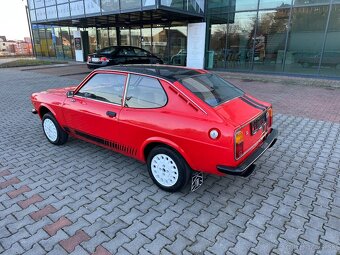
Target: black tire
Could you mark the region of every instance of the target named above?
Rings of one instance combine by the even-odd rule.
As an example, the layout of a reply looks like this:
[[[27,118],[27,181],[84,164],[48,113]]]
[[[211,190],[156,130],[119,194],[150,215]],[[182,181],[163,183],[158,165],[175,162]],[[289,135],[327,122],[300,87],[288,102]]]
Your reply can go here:
[[[158,146],[151,150],[147,158],[147,165],[149,174],[154,183],[160,188],[168,192],[175,192],[180,190],[185,187],[189,180],[192,172],[190,168],[186,162],[180,154],[173,150],[167,147],[163,146]],[[153,171],[152,169],[156,168],[157,157],[168,158],[164,160],[166,160],[176,167],[177,167],[176,174],[177,179],[174,183],[167,185],[162,184],[161,181],[156,180],[160,178],[159,175],[155,175]],[[164,164],[163,167],[164,174],[169,171],[165,169]],[[155,171],[160,171],[159,167],[158,170],[154,170]],[[154,164],[153,166],[152,168],[152,164]]]
[[[55,145],[61,145],[66,143],[68,139],[68,134],[62,129],[57,121],[54,116],[50,113],[45,113],[42,119],[42,125],[44,133],[46,137],[49,142]],[[56,137],[55,139],[51,139],[46,132],[47,132],[45,125],[43,125],[47,122],[50,124],[54,123],[53,124],[56,130]]]

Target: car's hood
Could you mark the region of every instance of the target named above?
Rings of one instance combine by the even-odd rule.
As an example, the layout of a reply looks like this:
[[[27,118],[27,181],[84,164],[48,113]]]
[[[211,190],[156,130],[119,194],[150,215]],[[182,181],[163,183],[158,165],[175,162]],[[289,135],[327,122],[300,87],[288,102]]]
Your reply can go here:
[[[59,88],[49,89],[41,93],[55,94],[60,95],[62,95],[60,94],[65,95],[67,91],[74,91],[76,88],[76,86],[71,86],[69,87],[63,88]]]
[[[248,122],[255,117],[265,110],[267,106],[257,102],[250,98],[246,95],[243,95],[221,105],[215,108],[218,115],[226,121],[234,123],[235,127],[240,126]]]

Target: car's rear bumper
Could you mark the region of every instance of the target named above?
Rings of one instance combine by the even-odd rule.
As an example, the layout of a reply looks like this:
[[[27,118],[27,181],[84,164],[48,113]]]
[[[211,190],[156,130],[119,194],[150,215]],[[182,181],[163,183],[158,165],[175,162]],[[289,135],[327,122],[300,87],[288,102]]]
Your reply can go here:
[[[95,62],[87,62],[88,69],[89,68],[93,69],[96,68],[105,67],[109,65],[109,63],[107,62],[93,63]]]
[[[271,133],[268,135],[262,145],[255,150],[242,164],[236,167],[232,167],[219,165],[217,166],[217,170],[222,173],[227,174],[233,175],[244,176],[244,177],[248,176],[255,170],[255,166],[254,162],[260,157],[261,157],[264,152],[275,144],[277,140],[278,132],[276,129],[272,129]]]

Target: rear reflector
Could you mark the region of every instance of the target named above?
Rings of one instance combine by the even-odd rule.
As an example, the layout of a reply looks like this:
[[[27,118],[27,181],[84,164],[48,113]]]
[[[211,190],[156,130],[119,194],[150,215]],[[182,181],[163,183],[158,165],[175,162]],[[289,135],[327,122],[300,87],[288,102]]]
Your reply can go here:
[[[236,159],[239,159],[243,154],[243,141],[242,143],[236,144],[236,149],[235,153]]]

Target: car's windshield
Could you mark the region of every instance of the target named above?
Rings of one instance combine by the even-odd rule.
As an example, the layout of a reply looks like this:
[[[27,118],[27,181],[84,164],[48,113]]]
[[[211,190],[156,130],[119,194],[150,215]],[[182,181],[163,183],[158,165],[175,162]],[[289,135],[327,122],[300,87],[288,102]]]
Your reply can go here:
[[[242,90],[236,87],[215,74],[203,74],[195,76],[187,77],[179,80],[183,85],[198,97],[205,102],[211,106],[216,106],[235,98],[243,95],[244,93]]]
[[[108,47],[101,49],[96,52],[99,54],[110,54],[114,52],[117,48],[116,46],[111,46],[109,47]]]

